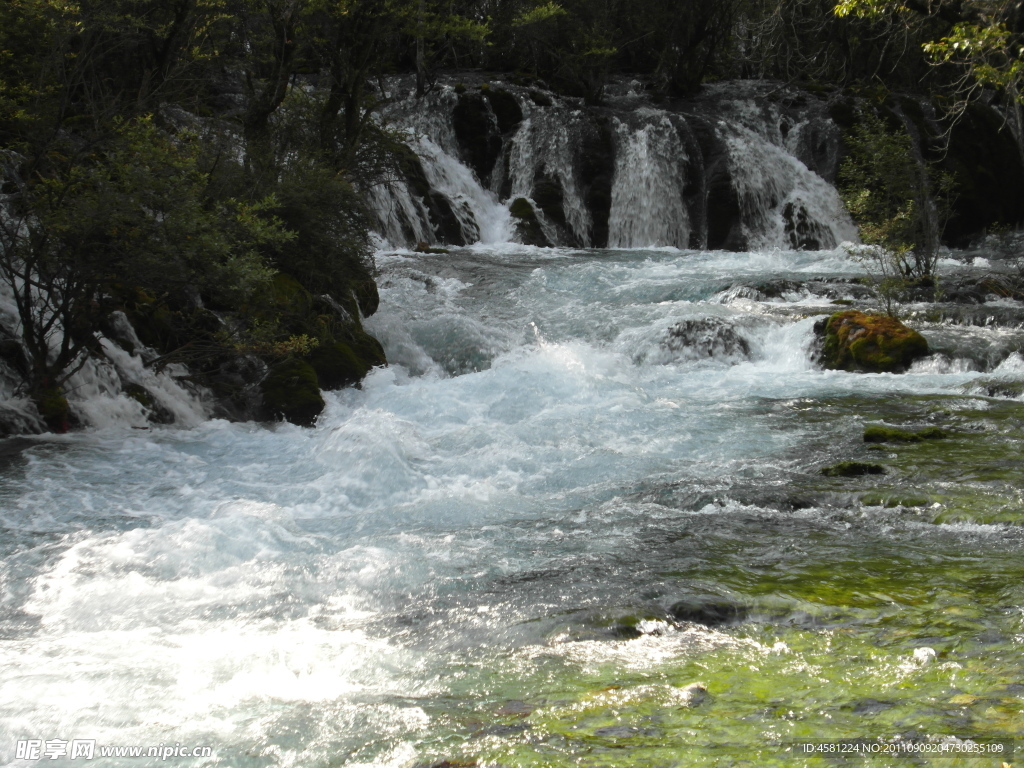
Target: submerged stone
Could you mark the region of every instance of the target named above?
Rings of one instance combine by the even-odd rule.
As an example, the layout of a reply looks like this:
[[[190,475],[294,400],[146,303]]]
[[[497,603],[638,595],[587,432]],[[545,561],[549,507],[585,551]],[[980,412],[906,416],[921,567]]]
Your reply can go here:
[[[822,342],[821,363],[826,369],[876,373],[887,372],[896,373],[906,371],[913,362],[929,354],[928,344],[924,337],[895,318],[888,316],[850,310],[835,314],[815,326],[815,331]]]
[[[710,597],[689,597],[676,602],[669,610],[676,620],[700,624],[712,627],[741,622],[747,617],[749,611],[747,607],[728,602],[720,598]]]
[[[822,468],[820,473],[828,477],[856,477],[868,475],[882,475],[886,474],[885,468],[881,465],[872,463],[853,461],[844,461],[829,467]]]
[[[865,443],[884,443],[888,442],[909,443],[918,443],[929,440],[945,439],[949,436],[947,432],[937,427],[928,427],[916,432],[878,425],[866,427],[863,438]]]

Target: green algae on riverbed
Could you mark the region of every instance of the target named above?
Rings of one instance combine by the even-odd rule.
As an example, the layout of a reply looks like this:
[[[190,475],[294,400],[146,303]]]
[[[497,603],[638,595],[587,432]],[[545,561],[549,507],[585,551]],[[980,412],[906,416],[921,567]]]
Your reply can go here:
[[[835,759],[795,754],[794,745],[808,741],[858,739],[889,741],[942,738],[1009,739],[1024,738],[1024,562],[1015,530],[1024,518],[1020,449],[1024,441],[1024,404],[963,396],[887,394],[773,404],[767,408],[791,428],[813,426],[798,454],[787,484],[790,496],[803,501],[785,513],[752,502],[719,501],[714,514],[697,514],[700,502],[688,503],[647,550],[653,572],[645,603],[569,616],[545,646],[523,648],[460,670],[451,683],[453,701],[472,689],[478,702],[470,710],[444,713],[452,729],[436,753],[498,766],[826,766]],[[742,607],[742,621],[714,628],[673,620],[664,607],[681,596],[704,590]],[[862,443],[865,423],[894,424],[905,430],[943,429],[947,439],[877,446]],[[811,471],[813,456],[829,461],[869,459],[886,465],[888,476],[827,477]],[[1001,758],[898,757],[898,765],[1002,766]],[[856,758],[864,766],[892,766],[893,757]],[[716,497],[743,496],[743,484],[737,483]],[[629,639],[613,639],[616,626],[630,627]],[[660,494],[666,504],[686,497]]]
[[[751,620],[721,630],[651,623],[648,634],[634,640],[565,642],[527,648],[458,671],[450,684],[454,700],[463,699],[469,686],[479,703],[449,720],[456,731],[445,747],[484,765],[545,766],[558,765],[613,766],[830,765],[825,758],[799,758],[785,750],[808,740],[923,738],[939,735],[995,739],[1024,736],[1024,673],[1022,669],[1020,602],[1024,599],[1024,563],[1017,552],[975,539],[965,545],[947,532],[927,547],[915,545],[911,529],[892,542],[871,534],[855,536],[812,523],[809,545],[766,564],[745,565],[728,546],[710,547],[688,569],[671,574],[676,583],[687,584],[697,578],[731,588],[733,595],[754,607]],[[937,765],[1001,765],[996,761],[944,760]],[[760,545],[780,544],[779,533],[762,535]],[[872,758],[862,765],[891,765],[883,758]],[[915,757],[909,764],[933,764]]]

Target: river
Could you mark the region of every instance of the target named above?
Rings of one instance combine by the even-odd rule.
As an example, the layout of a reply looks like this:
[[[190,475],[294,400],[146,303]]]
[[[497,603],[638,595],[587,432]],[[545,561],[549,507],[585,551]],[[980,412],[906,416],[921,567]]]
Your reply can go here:
[[[924,364],[901,376],[819,371],[809,353],[818,298],[797,293],[755,300],[732,288],[736,283],[858,277],[862,269],[839,252],[580,251],[500,245],[425,256],[402,251],[378,254],[382,307],[366,325],[384,342],[391,365],[373,372],[360,388],[333,392],[315,429],[207,420],[191,428],[110,426],[28,439],[1,458],[0,763],[19,767],[18,741],[95,740],[97,746],[211,746],[213,757],[154,760],[96,756],[93,765],[346,766],[572,766],[818,765],[823,759],[792,752],[805,740],[1007,738],[1024,734],[1024,535],[1019,525],[1019,403],[972,395],[969,365]],[[1016,445],[1010,459],[988,456],[1003,475],[963,475],[977,445],[955,437],[942,447],[898,446],[871,453],[891,468],[883,478],[828,479],[820,467],[868,455],[862,428],[877,422],[991,432],[987,450]],[[687,606],[722,612],[722,621],[688,621]],[[1013,355],[995,373],[1022,369]],[[891,765],[895,760],[877,755],[863,765]],[[45,764],[77,765],[67,754]]]

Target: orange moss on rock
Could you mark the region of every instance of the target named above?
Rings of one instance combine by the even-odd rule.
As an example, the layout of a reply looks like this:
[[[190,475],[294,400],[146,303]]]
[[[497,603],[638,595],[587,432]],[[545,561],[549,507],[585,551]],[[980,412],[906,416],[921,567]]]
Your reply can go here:
[[[866,313],[854,310],[834,314],[828,319],[823,328],[824,338],[822,364],[827,369],[863,372],[903,372],[916,360],[929,354],[928,343],[922,335],[891,316]]]

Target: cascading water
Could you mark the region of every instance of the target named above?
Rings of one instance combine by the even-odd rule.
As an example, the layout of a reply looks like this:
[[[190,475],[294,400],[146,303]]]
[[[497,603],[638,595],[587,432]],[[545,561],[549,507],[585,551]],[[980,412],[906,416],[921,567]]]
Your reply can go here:
[[[810,293],[812,276],[840,299],[861,268],[838,252],[579,251],[490,246],[438,255],[379,253],[382,307],[366,324],[385,344],[392,366],[373,371],[360,388],[334,392],[316,428],[203,421],[192,428],[130,429],[131,418],[65,436],[36,436],[0,452],[0,764],[22,767],[17,744],[94,741],[98,767],[147,763],[100,753],[109,747],[209,746],[212,757],[167,759],[178,766],[424,766],[441,764],[634,766],[792,763],[791,746],[811,739],[1003,736],[1019,732],[1023,537],[1013,518],[1012,460],[989,476],[929,479],[930,445],[893,445],[875,453],[861,440],[864,422],[914,418],[950,429],[949,443],[965,458],[982,434],[984,455],[1018,445],[1009,400],[969,394],[985,383],[975,371],[923,367],[901,376],[821,372],[810,361],[815,312],[830,312],[830,295]],[[889,465],[889,475],[830,480],[819,469],[850,456]],[[772,302],[772,284],[804,286]]]
[[[673,109],[657,108],[633,92],[598,108],[506,83],[481,83],[477,89],[444,84],[418,100],[398,78],[383,118],[410,133],[410,145],[420,158],[425,178],[420,181],[400,180],[371,192],[383,236],[396,245],[414,245],[419,241],[456,244],[506,242],[523,236],[508,214],[515,200],[526,200],[548,245],[642,247],[646,246],[827,249],[858,237],[838,195],[821,173],[834,174],[840,134],[819,104],[795,106],[785,113],[758,87],[707,88],[707,95]],[[448,212],[458,220],[454,229],[440,221]],[[712,191],[714,179],[727,190]]]
[[[755,132],[741,126],[724,127],[731,171],[740,205],[742,231],[749,247],[756,250],[774,247],[806,248],[833,248],[845,241],[857,242],[859,236],[835,189],[783,148],[765,140]]]
[[[616,123],[618,144],[609,223],[609,248],[634,248],[672,246],[683,249],[690,246],[691,225],[683,197],[687,156],[675,126],[667,113],[647,109],[638,111],[636,117],[641,127],[633,127],[633,121]]]
[[[583,129],[580,123],[586,119],[579,109],[540,108],[525,101],[522,106],[527,115],[512,139],[509,154],[510,198],[534,198],[537,177],[555,180],[562,194],[562,216],[576,241],[583,246],[591,244],[592,218],[581,193],[575,161],[576,144]],[[558,244],[559,238],[545,217],[546,233],[550,242]],[[504,179],[499,174],[494,184],[500,192]]]

